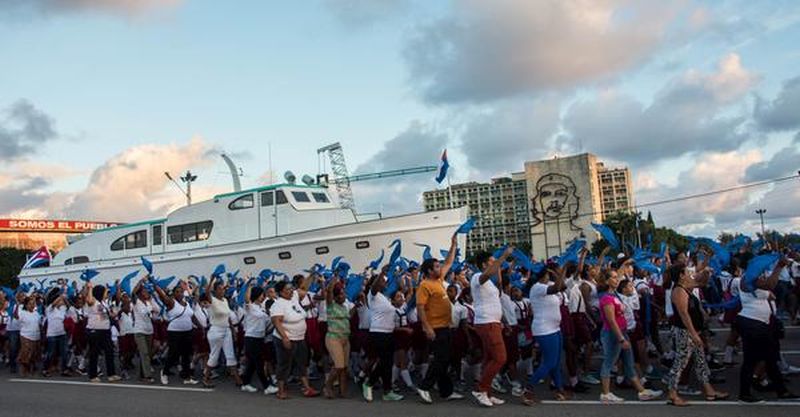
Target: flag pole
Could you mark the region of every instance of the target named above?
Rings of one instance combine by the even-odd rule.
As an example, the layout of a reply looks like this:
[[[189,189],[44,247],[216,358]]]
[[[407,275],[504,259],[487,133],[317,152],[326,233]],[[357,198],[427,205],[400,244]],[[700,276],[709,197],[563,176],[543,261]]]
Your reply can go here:
[[[450,208],[453,209],[454,207],[454,201],[453,196],[452,189],[449,177],[449,171],[446,176],[448,192],[449,196],[450,204]]]

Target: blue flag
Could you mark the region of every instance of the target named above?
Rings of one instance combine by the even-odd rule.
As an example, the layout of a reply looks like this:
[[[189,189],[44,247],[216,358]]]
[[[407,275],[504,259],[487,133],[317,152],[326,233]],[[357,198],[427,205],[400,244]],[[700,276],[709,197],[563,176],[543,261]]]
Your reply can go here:
[[[427,260],[431,258],[432,258],[431,248],[430,246],[425,244],[415,243],[415,245],[424,248],[423,251],[423,255],[422,253],[423,260]]]
[[[167,290],[175,279],[175,276],[171,276],[163,279],[160,279],[156,281],[156,285],[160,288],[164,290]]]
[[[223,264],[219,264],[214,270],[212,273],[211,278],[215,277],[220,278],[222,277],[226,270],[225,265]]]
[[[372,261],[369,265],[369,267],[373,269],[377,269],[380,268],[380,265],[383,261],[385,254],[384,248],[383,250],[382,248],[379,257]]]
[[[131,286],[131,280],[137,276],[140,270],[136,270],[129,274],[124,277],[120,282],[120,289],[125,293],[129,295],[129,296],[132,295]]]
[[[394,247],[394,248],[390,256],[389,263],[390,266],[394,265],[395,263],[400,257],[402,249],[402,244],[400,240],[401,239],[395,239],[390,245],[390,247]]]
[[[776,253],[762,255],[752,258],[749,262],[746,270],[742,279],[745,288],[751,291],[755,290],[755,283],[761,275],[779,260],[781,255]]]
[[[601,235],[603,239],[607,241],[610,246],[615,249],[620,250],[620,244],[611,228],[604,224],[600,224],[592,223],[592,227]]]
[[[447,150],[445,149],[442,154],[441,159],[441,163],[439,171],[437,177],[435,178],[436,182],[440,184],[444,181],[447,176],[447,173],[450,165],[449,164],[447,156]]]
[[[466,222],[459,226],[459,227],[456,231],[457,234],[467,234],[475,227],[476,223],[476,218],[474,217],[470,217],[470,218],[466,220]]]
[[[81,281],[89,282],[95,277],[99,274],[99,272],[93,269],[85,269],[80,276]]]
[[[143,257],[141,257],[141,262],[143,266],[146,270],[149,276],[153,274],[153,266],[152,262],[147,259]]]
[[[353,275],[355,274],[349,276],[346,282],[345,287],[345,293],[347,297],[351,302],[355,302],[362,290],[364,279],[363,275]]]

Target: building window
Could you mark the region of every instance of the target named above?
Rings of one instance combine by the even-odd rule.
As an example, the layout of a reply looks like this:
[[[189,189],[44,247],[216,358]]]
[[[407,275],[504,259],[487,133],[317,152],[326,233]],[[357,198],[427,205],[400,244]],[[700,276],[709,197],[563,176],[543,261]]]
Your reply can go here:
[[[315,251],[317,255],[322,255],[327,254],[329,253],[329,249],[327,246],[323,246],[321,247],[317,247]]]
[[[72,258],[68,259],[64,262],[64,265],[71,265],[88,263],[90,259],[86,256],[77,256]]]
[[[368,241],[357,241],[355,244],[355,245],[357,249],[365,249],[370,247],[370,245]]]
[[[228,208],[231,210],[235,210],[248,209],[254,207],[254,199],[253,194],[247,194],[236,199],[229,204]]]
[[[133,232],[119,238],[112,243],[111,248],[112,251],[119,251],[124,249],[128,250],[147,247],[147,230],[141,230],[139,231]]]
[[[286,251],[287,252],[280,252],[278,256],[279,256],[279,259],[284,260],[292,259],[291,258],[292,256],[290,252]]]
[[[157,226],[153,226],[153,245],[162,245],[162,238],[163,226],[161,225],[155,225]]]
[[[315,192],[316,193],[312,193],[312,195],[314,199],[317,203],[326,203],[330,202],[329,198],[328,197],[325,193]]]
[[[310,198],[306,192],[302,192],[294,191],[292,194],[295,201],[299,203],[303,203],[310,202]]]
[[[207,240],[210,236],[213,226],[213,221],[206,221],[202,222],[167,227],[168,243],[170,244],[176,244]]]

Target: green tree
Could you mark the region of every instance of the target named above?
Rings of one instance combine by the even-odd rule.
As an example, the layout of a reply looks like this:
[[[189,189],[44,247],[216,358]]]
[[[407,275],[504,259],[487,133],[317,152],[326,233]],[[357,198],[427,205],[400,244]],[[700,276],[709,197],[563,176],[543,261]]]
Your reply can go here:
[[[0,248],[0,286],[6,286],[14,288],[17,286],[17,280],[16,278],[26,261],[26,257],[29,251],[25,250],[10,248]]]

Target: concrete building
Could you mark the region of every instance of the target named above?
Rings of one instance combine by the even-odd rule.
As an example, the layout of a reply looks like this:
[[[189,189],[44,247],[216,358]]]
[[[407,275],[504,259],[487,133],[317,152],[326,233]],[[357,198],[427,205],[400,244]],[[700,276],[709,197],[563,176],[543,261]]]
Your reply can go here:
[[[586,239],[590,246],[598,237],[590,223],[601,223],[606,215],[623,210],[629,210],[633,203],[632,178],[628,168],[608,168],[591,153],[582,154],[524,163],[525,172],[513,173],[510,178],[495,178],[489,184],[474,182],[452,185],[453,207],[469,206],[471,216],[477,217],[478,224],[468,237],[467,253],[473,253],[477,250],[495,248],[504,244],[520,246],[530,246],[534,256],[539,259],[558,255],[576,238]],[[450,194],[446,188],[422,193],[426,212],[450,208]]]
[[[627,167],[607,168],[602,162],[598,162],[598,180],[600,184],[600,188],[601,202],[603,217],[616,212],[623,211],[630,211],[634,203],[633,199],[632,182],[630,171]]]
[[[481,249],[485,250],[506,244],[518,246],[526,246],[530,243],[527,187],[524,173],[514,173],[511,178],[505,177],[492,179],[491,183],[480,183],[474,182],[452,185],[452,190],[442,189],[423,192],[424,205],[426,212],[450,208],[450,195],[452,191],[453,207],[469,206],[471,216],[477,217],[478,223],[468,237],[467,250],[469,254]]]

